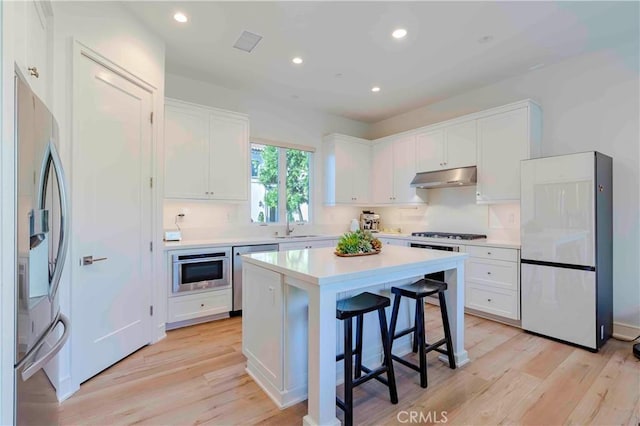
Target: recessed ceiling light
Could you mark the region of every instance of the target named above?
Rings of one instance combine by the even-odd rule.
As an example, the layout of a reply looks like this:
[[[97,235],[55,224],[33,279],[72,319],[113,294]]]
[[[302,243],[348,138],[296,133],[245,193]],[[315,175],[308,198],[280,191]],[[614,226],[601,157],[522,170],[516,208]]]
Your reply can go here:
[[[493,36],[491,35],[487,35],[480,37],[478,40],[477,39],[478,43],[482,44],[490,42],[493,40]]]
[[[299,57],[294,57],[292,60],[293,63],[298,65],[303,63],[303,59]]]
[[[174,14],[174,18],[177,22],[181,23],[185,23],[188,21],[188,17],[183,13],[181,12],[177,12]]]
[[[381,87],[375,86],[371,88],[371,91],[374,92],[378,92],[382,89],[379,88]]]
[[[407,30],[402,28],[398,28],[392,32],[392,36],[397,39],[401,39],[405,37],[407,34]]]

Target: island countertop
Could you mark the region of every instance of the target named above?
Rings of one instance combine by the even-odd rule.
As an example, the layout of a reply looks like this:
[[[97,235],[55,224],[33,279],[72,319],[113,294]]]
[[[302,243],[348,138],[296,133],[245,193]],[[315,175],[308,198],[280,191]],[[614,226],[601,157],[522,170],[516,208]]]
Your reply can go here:
[[[432,266],[457,260],[463,260],[469,256],[465,253],[430,250],[424,250],[399,246],[384,246],[379,254],[365,256],[341,257],[334,254],[335,248],[323,248],[247,254],[243,256],[244,261],[279,273],[297,278],[315,284],[322,285],[359,278],[365,278],[383,273],[392,273],[410,267]]]

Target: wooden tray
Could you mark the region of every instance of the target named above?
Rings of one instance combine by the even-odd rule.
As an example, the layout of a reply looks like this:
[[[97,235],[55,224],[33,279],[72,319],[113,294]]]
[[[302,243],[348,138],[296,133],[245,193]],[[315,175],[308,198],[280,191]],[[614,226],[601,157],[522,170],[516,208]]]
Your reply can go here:
[[[352,257],[363,256],[379,254],[381,251],[382,250],[371,251],[373,252],[364,253],[344,254],[336,252],[334,252],[335,255],[341,257]]]

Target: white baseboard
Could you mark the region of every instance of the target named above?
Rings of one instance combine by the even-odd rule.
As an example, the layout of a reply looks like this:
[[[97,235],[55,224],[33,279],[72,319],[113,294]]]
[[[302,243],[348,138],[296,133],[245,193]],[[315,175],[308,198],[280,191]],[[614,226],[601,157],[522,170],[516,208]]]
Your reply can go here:
[[[640,336],[640,327],[634,325],[617,322],[614,322],[613,327],[613,337],[617,339],[630,341]]]

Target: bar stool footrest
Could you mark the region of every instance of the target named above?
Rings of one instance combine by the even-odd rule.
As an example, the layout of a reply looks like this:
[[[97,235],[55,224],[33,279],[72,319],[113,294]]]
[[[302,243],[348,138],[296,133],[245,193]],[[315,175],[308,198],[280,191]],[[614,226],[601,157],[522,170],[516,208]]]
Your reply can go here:
[[[420,368],[416,365],[396,355],[392,355],[392,359],[397,362],[398,362],[403,365],[416,371],[420,372]]]
[[[404,336],[411,333],[416,332],[416,327],[414,326],[415,327],[408,328],[399,332],[396,332],[394,337],[393,335],[393,337],[394,341],[396,339]]]

